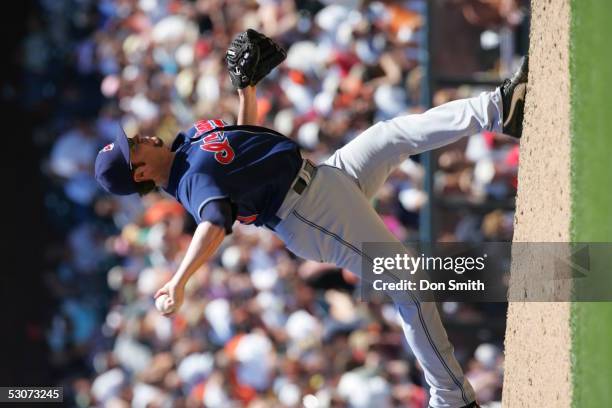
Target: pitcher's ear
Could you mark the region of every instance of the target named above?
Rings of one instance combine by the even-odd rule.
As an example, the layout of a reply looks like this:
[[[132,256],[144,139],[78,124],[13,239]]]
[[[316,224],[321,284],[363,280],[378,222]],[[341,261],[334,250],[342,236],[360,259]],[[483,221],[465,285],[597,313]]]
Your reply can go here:
[[[146,176],[145,175],[145,170],[143,164],[139,166],[134,168],[133,173],[133,177],[134,181],[139,182],[141,182],[147,180]]]

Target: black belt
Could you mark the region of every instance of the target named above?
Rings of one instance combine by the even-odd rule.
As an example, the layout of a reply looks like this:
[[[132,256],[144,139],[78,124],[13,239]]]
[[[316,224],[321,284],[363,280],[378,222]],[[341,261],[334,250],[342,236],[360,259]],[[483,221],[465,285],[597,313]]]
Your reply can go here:
[[[309,182],[301,176],[302,169],[309,174],[311,183],[316,173],[317,169],[315,165],[311,162],[309,160],[305,160],[304,166],[300,170],[297,178],[291,186],[289,191],[293,190],[299,195],[301,195],[309,184]],[[275,228],[282,220],[275,213],[264,225],[270,229],[275,230]],[[286,196],[284,197],[283,202],[284,203]]]

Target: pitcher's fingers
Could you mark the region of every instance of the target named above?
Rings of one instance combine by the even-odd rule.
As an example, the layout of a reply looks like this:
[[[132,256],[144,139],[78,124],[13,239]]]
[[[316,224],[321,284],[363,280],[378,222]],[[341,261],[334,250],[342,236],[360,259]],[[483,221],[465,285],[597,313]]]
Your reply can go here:
[[[163,316],[168,317],[172,317],[175,313],[176,312],[173,308],[172,310],[165,312],[162,313]]]
[[[160,296],[164,294],[169,295],[169,292],[167,288],[166,287],[162,287],[155,293],[154,298],[155,299],[156,299]]]

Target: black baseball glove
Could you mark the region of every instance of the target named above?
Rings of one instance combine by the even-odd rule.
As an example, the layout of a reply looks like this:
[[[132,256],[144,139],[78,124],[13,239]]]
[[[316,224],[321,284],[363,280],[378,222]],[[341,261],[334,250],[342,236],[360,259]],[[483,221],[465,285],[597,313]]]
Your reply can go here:
[[[246,31],[241,33],[233,40],[228,49],[226,55],[226,60],[230,77],[234,87],[241,89],[251,85],[255,85],[286,58],[286,51],[272,40],[264,35],[252,29]]]

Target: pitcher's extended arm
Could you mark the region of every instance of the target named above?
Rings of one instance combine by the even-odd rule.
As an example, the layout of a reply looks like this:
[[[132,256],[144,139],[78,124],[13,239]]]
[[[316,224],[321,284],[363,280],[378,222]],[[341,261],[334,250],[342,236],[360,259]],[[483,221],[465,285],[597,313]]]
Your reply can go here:
[[[171,315],[179,310],[183,300],[184,289],[190,277],[208,260],[214,255],[225,236],[225,229],[206,221],[199,224],[194,233],[192,240],[184,257],[176,272],[169,282],[164,285],[154,296],[156,299],[163,294],[168,295],[171,300],[169,304],[171,311],[163,314],[167,316]]]

